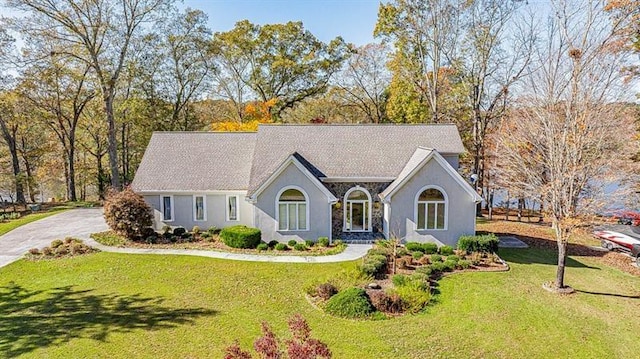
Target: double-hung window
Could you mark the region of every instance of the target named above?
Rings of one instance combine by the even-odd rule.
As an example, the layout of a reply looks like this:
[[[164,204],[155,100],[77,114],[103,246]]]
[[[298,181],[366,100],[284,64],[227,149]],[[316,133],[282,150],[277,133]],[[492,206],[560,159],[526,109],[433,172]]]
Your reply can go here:
[[[235,195],[227,195],[226,198],[227,207],[226,210],[226,220],[229,221],[238,221],[239,219],[239,196]]]
[[[161,196],[161,205],[162,221],[166,222],[170,222],[174,220],[174,201],[173,196],[169,195],[165,195]]]
[[[194,206],[193,209],[194,217],[194,221],[206,221],[207,219],[206,206],[206,196],[202,195],[194,195],[193,198],[193,202]]]
[[[308,230],[307,215],[308,205],[306,195],[299,190],[294,188],[290,188],[283,191],[277,199],[278,223],[278,230],[283,231],[293,231]]]
[[[444,193],[435,188],[427,188],[420,193],[417,199],[416,208],[416,228],[419,230],[442,230],[446,229],[447,209],[447,202]]]

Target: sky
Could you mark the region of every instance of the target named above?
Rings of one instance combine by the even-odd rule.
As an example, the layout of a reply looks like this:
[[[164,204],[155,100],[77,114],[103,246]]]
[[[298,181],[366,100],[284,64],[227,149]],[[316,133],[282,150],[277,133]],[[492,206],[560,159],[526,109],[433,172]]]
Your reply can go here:
[[[204,11],[209,16],[209,26],[215,32],[227,31],[233,28],[236,22],[246,19],[255,24],[284,23],[290,21],[302,21],[305,28],[322,41],[327,42],[338,36],[342,36],[345,41],[360,46],[374,41],[373,32],[377,18],[379,0],[184,0],[182,7],[188,7]]]

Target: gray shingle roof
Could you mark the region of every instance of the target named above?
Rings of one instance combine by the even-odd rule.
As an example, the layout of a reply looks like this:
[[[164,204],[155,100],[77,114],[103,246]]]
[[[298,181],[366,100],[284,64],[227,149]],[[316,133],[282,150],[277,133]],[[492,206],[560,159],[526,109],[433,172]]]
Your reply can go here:
[[[137,192],[154,191],[185,191],[246,190],[249,184],[249,178],[256,140],[256,133],[189,132],[154,132],[136,174],[131,187]]]
[[[464,152],[464,148],[457,129],[455,125],[261,125],[259,129],[250,179],[249,194],[256,190],[290,154],[296,152],[327,177],[385,177],[396,178],[419,146],[432,148],[443,154]]]
[[[287,157],[293,154],[317,177],[354,177],[397,178],[418,147],[432,148],[443,154],[458,154],[465,151],[455,125],[324,125],[261,125],[257,133],[187,132],[154,132],[132,184],[133,189],[138,192],[153,191],[181,191],[248,190],[251,195],[278,167]]]

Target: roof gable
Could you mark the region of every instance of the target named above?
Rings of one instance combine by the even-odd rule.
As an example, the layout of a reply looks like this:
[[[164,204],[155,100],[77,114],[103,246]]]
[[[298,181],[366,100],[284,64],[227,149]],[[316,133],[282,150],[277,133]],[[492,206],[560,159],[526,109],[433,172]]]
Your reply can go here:
[[[282,158],[296,152],[312,165],[316,170],[318,178],[396,178],[412,155],[416,148],[421,146],[433,148],[441,153],[458,154],[465,152],[456,125],[261,125],[258,131],[255,152],[252,165],[249,192],[255,191],[259,185],[275,171]]]
[[[385,203],[389,203],[392,196],[430,161],[435,160],[452,178],[460,186],[470,195],[475,202],[479,202],[483,200],[478,194],[446,160],[434,149],[418,147],[398,176],[379,196]]]
[[[251,201],[255,201],[260,194],[277,178],[280,176],[282,172],[291,165],[294,165],[301,172],[322,192],[326,195],[329,203],[333,203],[337,201],[337,199],[320,181],[313,172],[313,167],[309,168],[312,165],[307,161],[299,153],[293,153],[286,158],[269,177],[264,180],[255,190],[248,193],[248,197]]]

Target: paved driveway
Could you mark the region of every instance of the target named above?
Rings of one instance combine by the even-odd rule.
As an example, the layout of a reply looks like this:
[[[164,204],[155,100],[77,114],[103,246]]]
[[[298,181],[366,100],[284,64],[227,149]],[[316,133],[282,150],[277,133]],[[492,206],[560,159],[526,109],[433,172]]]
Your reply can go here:
[[[52,240],[57,239],[62,239],[69,236],[82,239],[88,239],[90,234],[96,232],[104,231],[108,229],[103,217],[103,213],[101,208],[77,209],[66,211],[20,227],[0,237],[0,268],[19,259],[30,249],[35,247],[40,248],[49,245]]]

